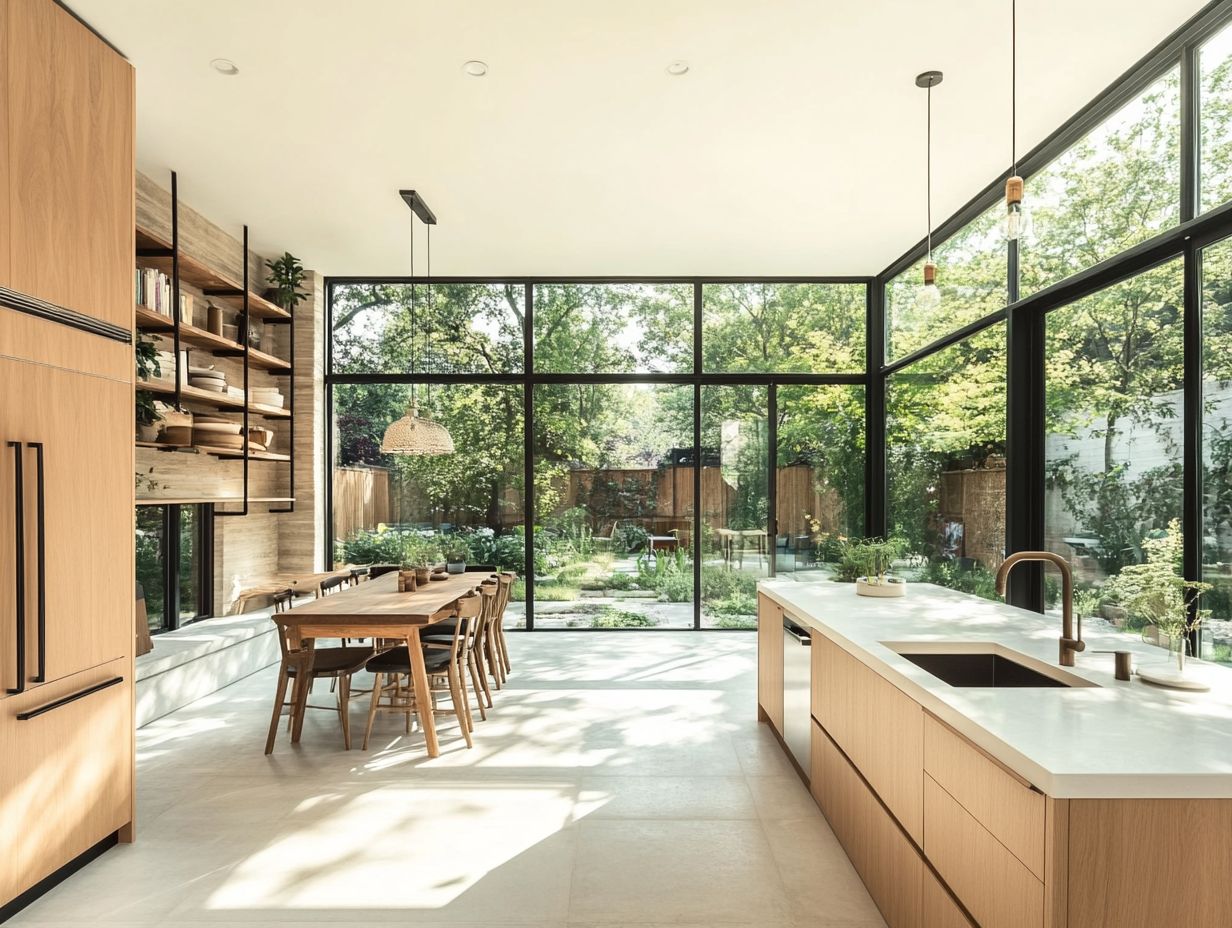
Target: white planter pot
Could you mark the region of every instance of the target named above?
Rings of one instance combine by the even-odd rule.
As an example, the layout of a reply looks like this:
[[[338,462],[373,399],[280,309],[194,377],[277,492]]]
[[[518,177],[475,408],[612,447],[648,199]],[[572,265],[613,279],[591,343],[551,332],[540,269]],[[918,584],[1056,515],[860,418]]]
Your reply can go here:
[[[446,567],[447,573],[452,574],[461,574],[465,572],[465,562],[447,562]]]
[[[865,578],[856,578],[856,591],[858,595],[885,598],[897,598],[905,596],[907,583],[899,578],[887,577],[886,583],[871,583]]]

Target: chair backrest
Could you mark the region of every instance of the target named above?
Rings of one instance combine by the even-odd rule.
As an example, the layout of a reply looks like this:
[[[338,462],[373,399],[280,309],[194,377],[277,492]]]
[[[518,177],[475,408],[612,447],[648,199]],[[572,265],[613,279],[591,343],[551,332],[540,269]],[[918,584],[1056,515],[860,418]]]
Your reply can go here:
[[[472,591],[458,600],[454,608],[455,623],[453,643],[453,654],[455,658],[463,651],[469,640],[474,639],[481,628],[486,606],[485,598],[479,593]]]
[[[497,569],[494,565],[474,565],[468,564],[465,569],[465,572],[476,572],[495,573]]]
[[[333,594],[340,591],[344,585],[349,583],[349,576],[338,575],[324,579],[320,582],[318,590],[318,598],[324,596]]]
[[[288,611],[291,607],[294,595],[293,590],[290,588],[273,593],[273,608],[275,613],[280,613]]]
[[[349,574],[348,578],[349,585],[354,586],[369,577],[369,569],[365,567],[359,567],[357,568],[351,568]]]
[[[511,597],[512,585],[517,576],[512,572],[503,572],[498,577],[499,586],[498,613],[495,620],[498,624],[503,621],[503,617],[507,606]]]
[[[368,568],[368,573],[369,579],[375,579],[386,574],[399,570],[398,565],[383,564],[385,565],[374,565]]]

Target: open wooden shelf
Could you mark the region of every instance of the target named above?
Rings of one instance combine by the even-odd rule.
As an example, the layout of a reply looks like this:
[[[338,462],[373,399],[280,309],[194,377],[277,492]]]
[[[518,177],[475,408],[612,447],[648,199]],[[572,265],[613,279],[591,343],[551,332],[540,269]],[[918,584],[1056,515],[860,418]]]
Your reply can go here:
[[[179,276],[181,281],[199,289],[207,295],[226,302],[236,308],[242,309],[244,292],[241,285],[181,251],[179,258]],[[139,227],[136,231],[136,243],[139,265],[153,267],[166,274],[171,275],[172,260],[171,244],[160,237]],[[291,317],[287,311],[254,292],[250,290],[248,294],[248,309],[254,319],[278,322],[288,322]]]
[[[244,498],[238,497],[218,497],[208,498],[204,497],[146,498],[137,498],[134,503],[138,506],[190,505],[199,504],[243,504]],[[293,503],[296,499],[289,497],[284,498],[272,497],[249,497],[248,502],[253,503]]]
[[[181,401],[224,411],[242,412],[245,405],[241,398],[205,390],[184,384],[181,388]],[[162,395],[174,395],[174,384],[171,380],[161,379],[149,381],[137,381],[136,389]],[[272,419],[290,419],[291,413],[286,409],[252,403],[247,405],[250,414]]]
[[[230,356],[243,355],[243,345],[187,323],[182,322],[180,328],[180,339],[182,343],[204,350],[216,355]],[[145,307],[137,306],[135,310],[136,328],[140,331],[150,331],[162,334],[171,332],[174,326],[173,320]]]
[[[143,441],[139,440],[135,442],[137,448],[147,448],[167,452],[207,454],[223,459],[241,459],[244,453],[241,449],[218,447],[205,444],[181,445],[176,445],[168,443]],[[290,460],[289,455],[275,452],[253,450],[249,455],[249,461],[262,461],[285,462]]]
[[[249,352],[249,365],[264,369],[274,375],[289,374],[292,370],[291,364],[287,361],[254,348],[250,347]]]
[[[180,342],[219,356],[242,356],[244,348],[242,344],[187,323],[182,322],[180,328]],[[174,329],[173,320],[143,306],[135,306],[136,330],[166,334]],[[291,373],[292,367],[290,362],[255,348],[249,348],[249,361],[251,366],[263,369],[275,375]]]

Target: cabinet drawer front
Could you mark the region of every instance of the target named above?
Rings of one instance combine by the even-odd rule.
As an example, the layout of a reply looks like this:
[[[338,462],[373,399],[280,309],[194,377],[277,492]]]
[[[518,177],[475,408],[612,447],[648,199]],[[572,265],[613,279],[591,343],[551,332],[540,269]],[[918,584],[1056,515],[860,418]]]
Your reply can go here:
[[[5,835],[5,853],[0,856],[0,904],[14,897],[132,820],[133,721],[131,659],[121,659],[38,688],[0,703],[0,816],[0,834]],[[123,682],[88,692],[120,676]]]
[[[930,776],[1028,868],[1039,879],[1044,880],[1045,834],[1045,797],[1020,778],[1008,771],[938,719],[925,712],[924,731],[924,768]]]
[[[926,867],[918,853],[823,730],[813,722],[812,733],[812,775],[810,786],[814,796],[851,861],[890,928],[921,928],[921,882]]]
[[[922,924],[921,928],[976,928],[955,902],[943,885],[929,869],[925,868],[923,873]]]
[[[760,707],[780,736],[784,729],[783,690],[783,653],[782,608],[764,594],[758,593],[758,698]]]
[[[916,702],[821,633],[813,632],[813,713],[837,744],[847,755],[917,845],[922,841],[922,802],[923,710]]]
[[[930,777],[926,775],[924,789],[924,851],[930,862],[982,928],[1042,928],[1044,909],[1044,885],[1031,872],[956,801]]]

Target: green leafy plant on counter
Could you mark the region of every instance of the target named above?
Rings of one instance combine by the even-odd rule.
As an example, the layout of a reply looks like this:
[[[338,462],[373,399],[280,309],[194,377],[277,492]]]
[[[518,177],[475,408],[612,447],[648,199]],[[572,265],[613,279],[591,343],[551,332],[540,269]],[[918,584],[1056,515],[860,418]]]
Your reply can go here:
[[[1146,559],[1143,563],[1127,565],[1104,586],[1104,595],[1120,603],[1132,614],[1151,624],[1183,653],[1187,637],[1198,630],[1210,614],[1209,610],[1197,608],[1196,604],[1203,593],[1211,589],[1211,584],[1187,580],[1181,574],[1180,568],[1183,549],[1183,536],[1179,520],[1173,519],[1163,537],[1145,538],[1141,544]]]
[[[893,537],[886,539],[875,538],[849,542],[844,545],[839,574],[846,576],[855,571],[853,579],[864,578],[869,585],[882,585],[886,583],[894,560],[902,556],[908,547],[905,539]]]

